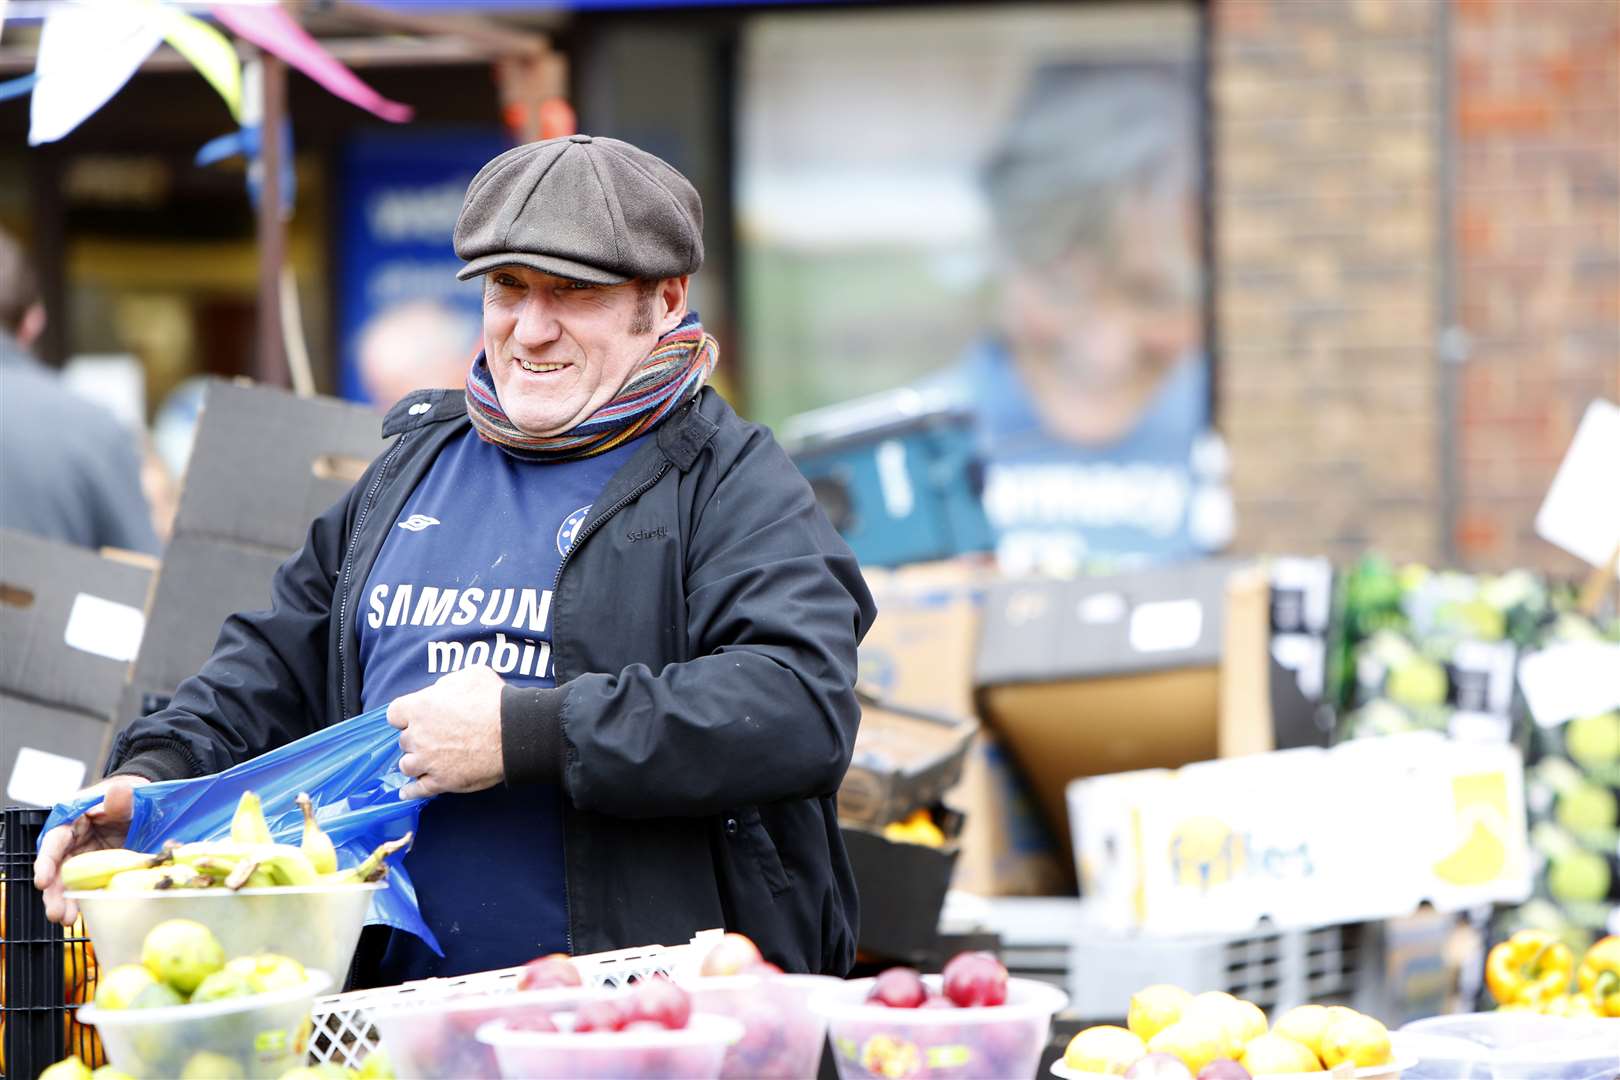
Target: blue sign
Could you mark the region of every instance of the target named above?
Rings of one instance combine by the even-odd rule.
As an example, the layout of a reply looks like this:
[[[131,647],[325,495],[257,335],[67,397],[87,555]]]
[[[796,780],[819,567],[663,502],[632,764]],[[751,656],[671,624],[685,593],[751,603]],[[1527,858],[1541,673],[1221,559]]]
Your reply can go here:
[[[410,317],[416,321],[399,324],[420,338],[423,319],[438,318],[444,332],[433,337],[470,360],[477,350],[481,300],[481,281],[459,282],[454,275],[462,264],[452,251],[452,232],[468,183],[485,163],[512,145],[499,131],[470,130],[365,132],[352,138],[343,149],[340,185],[341,245],[338,282],[339,352],[338,391],[345,399],[371,401],[361,367],[362,345],[381,341],[385,317]]]

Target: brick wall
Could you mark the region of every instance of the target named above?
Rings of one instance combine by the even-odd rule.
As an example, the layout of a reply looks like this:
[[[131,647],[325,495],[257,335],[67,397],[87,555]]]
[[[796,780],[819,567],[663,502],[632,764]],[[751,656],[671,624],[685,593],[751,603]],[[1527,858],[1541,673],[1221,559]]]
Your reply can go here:
[[[1620,401],[1620,4],[1613,0],[1460,0],[1453,9],[1453,63],[1456,130],[1456,282],[1460,322],[1470,346],[1460,379],[1457,548],[1465,563],[1482,566],[1536,565],[1575,572],[1579,565],[1533,535],[1534,514],[1587,403],[1599,395]],[[1616,463],[1615,498],[1620,499],[1620,464]]]
[[[1457,561],[1477,569],[1525,565],[1578,574],[1581,566],[1533,535],[1534,514],[1585,406],[1596,396],[1620,398],[1620,3],[1615,0],[1212,0],[1217,274],[1222,423],[1232,444],[1242,549],[1322,551],[1344,559],[1372,546],[1401,557]],[[1467,346],[1462,363],[1448,374],[1438,356],[1447,287]],[[1446,428],[1442,378],[1454,378],[1456,425]],[[1455,531],[1444,536],[1447,471],[1454,478]]]
[[[1438,77],[1436,39],[1445,23],[1435,5],[1424,0],[1217,0],[1212,6],[1216,279],[1220,383],[1219,422],[1231,445],[1242,550],[1324,552],[1345,560],[1372,546],[1406,558],[1437,559],[1441,553],[1440,372],[1434,346],[1437,334],[1441,82]]]

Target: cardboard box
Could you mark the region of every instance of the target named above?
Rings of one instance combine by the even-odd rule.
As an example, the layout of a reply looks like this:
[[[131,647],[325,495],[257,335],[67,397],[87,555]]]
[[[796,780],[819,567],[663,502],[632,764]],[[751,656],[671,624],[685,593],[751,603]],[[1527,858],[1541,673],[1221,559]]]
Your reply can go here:
[[[939,936],[938,923],[960,849],[956,839],[962,823],[959,816],[947,814],[941,824],[949,842],[941,847],[890,841],[880,831],[845,826],[842,831],[861,905],[858,949],[865,957],[921,963],[933,952]]]
[[[1044,896],[1074,891],[1073,860],[1067,848],[1060,847],[1035,804],[1031,794],[992,732],[980,729],[967,753],[961,782],[946,795],[946,804],[965,816],[960,841],[961,854],[955,866],[952,889],[982,896]]]
[[[386,448],[379,413],[331,398],[302,398],[278,389],[218,381],[209,384],[170,542],[154,588],[148,618],[151,629],[139,653],[117,713],[122,723],[164,707],[178,684],[198,671],[211,653],[224,619],[235,613],[268,607],[271,580],[277,567],[302,546],[312,520],[346,495],[367,465]]]
[[[301,398],[280,389],[215,380],[208,385],[174,526],[175,536],[203,537],[291,554],[302,545],[312,520],[342,498],[387,444],[381,434],[382,416],[373,410],[330,397]]]
[[[144,633],[144,612],[153,564],[142,557],[106,558],[86,550],[11,531],[0,532],[0,730],[0,772],[8,802],[49,806],[99,777],[130,658],[134,656]]]
[[[1074,851],[1089,918],[1108,930],[1157,934],[1242,931],[1265,919],[1284,927],[1373,920],[1408,914],[1425,902],[1442,912],[1523,900],[1531,890],[1522,760],[1515,747],[1457,743],[1429,733],[1348,742],[1331,750],[1307,748],[1190,765],[1177,770],[1153,770],[1076,780],[1067,791],[1076,831]]]
[[[1268,751],[1275,745],[1271,715],[1268,647],[1269,595],[1264,572],[1242,561],[1213,560],[1124,575],[1068,581],[1035,581],[995,583],[987,591],[976,673],[981,715],[1017,763],[1065,851],[1070,845],[1064,789],[1076,777],[1180,765],[1225,756]]]
[[[976,715],[973,691],[975,657],[984,593],[991,571],[978,563],[962,560],[911,566],[895,570],[862,568],[877,607],[877,617],[859,649],[859,680],[862,690],[881,701],[963,719]]]
[[[176,534],[166,548],[164,565],[157,576],[148,613],[149,631],[121,695],[118,716],[126,721],[165,708],[178,684],[196,673],[211,653],[226,617],[238,612],[261,610],[270,607],[271,579],[287,555],[279,551]]]
[[[903,818],[915,809],[936,804],[960,778],[965,754],[978,725],[973,720],[960,720],[869,705],[864,709],[852,760],[838,794],[837,804],[840,821],[877,827]]]

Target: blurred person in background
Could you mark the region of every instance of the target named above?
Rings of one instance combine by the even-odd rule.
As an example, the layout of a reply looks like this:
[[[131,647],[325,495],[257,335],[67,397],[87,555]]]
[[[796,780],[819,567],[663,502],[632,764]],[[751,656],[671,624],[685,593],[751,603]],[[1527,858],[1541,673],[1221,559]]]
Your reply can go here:
[[[465,384],[468,369],[481,344],[477,315],[458,311],[439,301],[416,300],[394,305],[368,321],[361,332],[358,351],[360,379],[368,398],[384,411],[412,391],[427,388],[459,388]]]
[[[973,411],[986,468],[985,505],[998,537],[998,556],[1006,570],[1063,572],[1189,558],[1223,545],[1230,532],[1230,502],[1223,489],[1224,451],[1209,429],[1209,377],[1203,345],[1197,137],[1192,82],[1173,68],[1146,64],[1068,65],[1040,69],[984,168],[982,177],[1001,265],[994,328],[957,366],[927,381]]]
[[[72,393],[57,375],[38,362],[29,351],[44,330],[46,316],[33,271],[19,242],[0,230],[0,527],[23,531],[93,549],[116,548],[156,554],[160,547],[142,488],[141,459],[136,437],[104,409]]]

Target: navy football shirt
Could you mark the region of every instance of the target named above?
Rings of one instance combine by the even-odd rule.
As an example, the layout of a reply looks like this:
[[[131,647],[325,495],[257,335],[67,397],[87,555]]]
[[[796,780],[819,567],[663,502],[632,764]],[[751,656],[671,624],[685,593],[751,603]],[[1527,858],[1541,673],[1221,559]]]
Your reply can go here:
[[[580,462],[541,464],[519,461],[470,431],[444,449],[401,511],[366,581],[358,611],[363,707],[368,710],[425,687],[465,665],[488,664],[510,684],[553,687],[551,599],[560,564],[605,484],[640,444],[640,439]],[[447,954],[441,959],[411,934],[393,933],[381,967],[383,984],[518,965],[541,954],[568,949],[560,790],[550,785],[510,788],[500,785],[477,793],[440,795],[424,807],[415,846],[406,858],[425,918]]]

